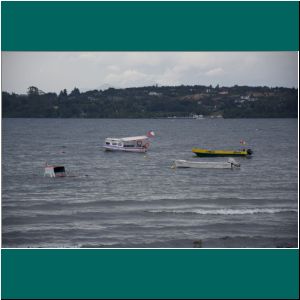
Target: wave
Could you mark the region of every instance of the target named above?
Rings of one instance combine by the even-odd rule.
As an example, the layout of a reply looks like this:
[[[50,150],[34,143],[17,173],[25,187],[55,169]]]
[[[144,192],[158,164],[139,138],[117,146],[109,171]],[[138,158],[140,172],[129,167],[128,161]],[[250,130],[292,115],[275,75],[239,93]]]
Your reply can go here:
[[[206,210],[202,209],[182,210],[149,210],[145,212],[154,213],[179,214],[190,214],[211,215],[236,215],[257,214],[273,214],[287,212],[298,212],[298,210],[294,208],[253,208],[251,209],[220,209]]]

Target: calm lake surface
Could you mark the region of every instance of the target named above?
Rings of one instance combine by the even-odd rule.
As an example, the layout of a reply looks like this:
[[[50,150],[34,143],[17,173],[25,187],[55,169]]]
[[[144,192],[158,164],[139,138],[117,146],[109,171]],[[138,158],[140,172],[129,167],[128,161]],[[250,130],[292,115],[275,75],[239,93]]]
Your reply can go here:
[[[298,119],[207,119],[201,120],[179,119],[2,119],[2,247],[128,247],[169,248],[202,246],[207,247],[298,247]],[[170,169],[174,159],[184,159],[196,161],[223,161],[227,158],[197,158],[191,151],[192,147],[223,149],[240,149],[240,139],[245,140],[254,153],[252,158],[236,158],[241,164],[240,170]],[[104,152],[102,146],[105,137],[119,137],[144,134],[153,129],[156,134],[148,154]],[[43,177],[45,161],[51,164],[63,164],[71,176],[64,178]]]

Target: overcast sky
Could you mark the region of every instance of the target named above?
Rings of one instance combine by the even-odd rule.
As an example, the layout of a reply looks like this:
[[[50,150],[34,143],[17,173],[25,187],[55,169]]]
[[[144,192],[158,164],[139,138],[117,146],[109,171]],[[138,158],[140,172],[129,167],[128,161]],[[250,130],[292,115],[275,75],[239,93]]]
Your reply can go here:
[[[297,52],[2,52],[2,90],[7,92],[26,93],[28,86],[36,86],[45,92],[58,92],[65,88],[70,91],[76,86],[82,91],[93,89],[105,89],[109,87],[119,88],[152,85],[156,84],[161,85],[210,85],[231,86],[236,85],[298,87],[298,57]]]

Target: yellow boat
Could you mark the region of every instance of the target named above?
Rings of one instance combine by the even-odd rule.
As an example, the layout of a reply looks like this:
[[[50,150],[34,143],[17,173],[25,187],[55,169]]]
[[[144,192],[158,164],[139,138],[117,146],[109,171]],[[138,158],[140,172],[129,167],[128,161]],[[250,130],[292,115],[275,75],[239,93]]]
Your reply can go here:
[[[202,157],[215,157],[234,156],[251,156],[253,152],[252,151],[251,149],[243,149],[238,151],[230,150],[212,150],[196,148],[192,148],[192,152],[196,154],[197,156]]]

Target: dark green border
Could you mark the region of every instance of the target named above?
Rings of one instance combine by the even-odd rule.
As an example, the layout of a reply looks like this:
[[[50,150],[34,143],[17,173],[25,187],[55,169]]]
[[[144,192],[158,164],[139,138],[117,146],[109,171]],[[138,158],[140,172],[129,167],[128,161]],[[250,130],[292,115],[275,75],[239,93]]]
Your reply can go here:
[[[299,23],[298,2],[246,2],[241,2],[2,2],[2,51],[9,51],[100,51],[119,51],[126,50],[149,51],[187,51],[258,51],[297,51],[299,47]]]
[[[144,51],[178,51],[299,51],[298,27],[299,21],[298,2],[133,2],[129,3],[119,2],[1,2],[2,20],[2,51],[107,51],[133,50]],[[33,298],[194,298],[258,298],[297,299],[299,294],[298,275],[298,250],[165,250],[21,250],[5,249],[1,251],[2,265],[2,299]]]
[[[298,299],[298,250],[206,250],[202,249],[188,250],[140,250],[136,249],[128,250],[94,250],[90,249],[72,250],[33,250],[2,250],[2,295],[3,299],[14,298],[72,298],[76,299],[109,298],[119,298],[135,299],[139,298],[190,299],[204,298],[211,299],[260,299]]]

